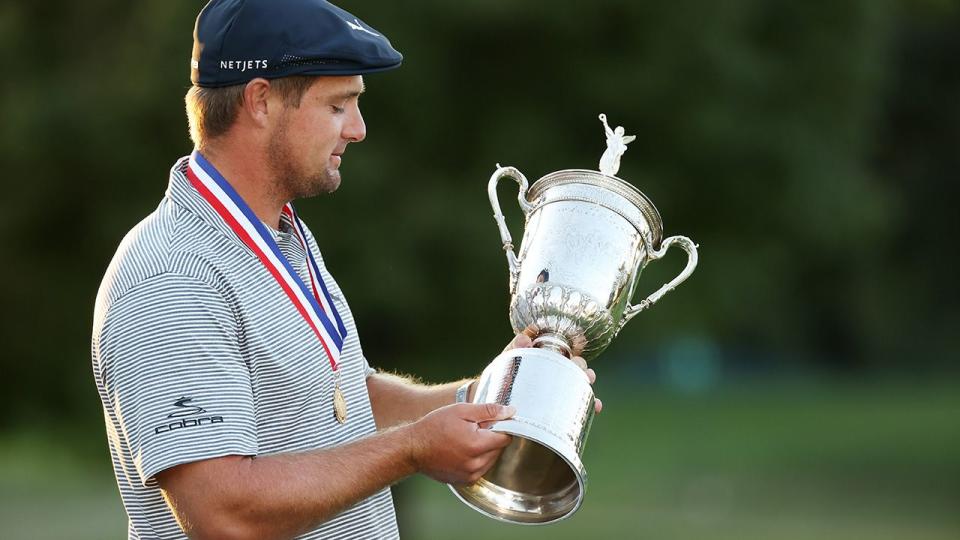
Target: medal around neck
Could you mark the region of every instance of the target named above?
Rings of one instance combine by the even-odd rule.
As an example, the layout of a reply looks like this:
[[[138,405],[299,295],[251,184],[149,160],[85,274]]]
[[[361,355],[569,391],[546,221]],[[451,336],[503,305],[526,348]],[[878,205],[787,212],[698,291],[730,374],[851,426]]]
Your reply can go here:
[[[334,388],[333,400],[334,414],[336,419],[340,424],[344,424],[347,419],[347,405],[346,400],[340,387],[338,381]]]
[[[190,183],[242,242],[254,253],[316,337],[324,351],[335,378],[333,398],[334,417],[341,424],[345,423],[347,416],[347,404],[340,386],[339,362],[347,333],[346,329],[309,246],[304,228],[290,203],[283,207],[282,212],[294,226],[296,236],[307,255],[310,285],[309,289],[278,246],[273,235],[230,184],[199,151],[195,151],[190,157],[185,173]]]
[[[488,193],[507,259],[509,271],[510,319],[514,332],[533,331],[533,347],[506,351],[493,360],[480,377],[472,402],[512,405],[517,411],[513,418],[495,423],[490,429],[514,436],[492,468],[476,483],[450,487],[465,504],[492,518],[518,524],[546,524],[569,517],[582,505],[588,477],[581,458],[594,414],[594,395],[585,372],[568,359],[578,354],[590,362],[606,348],[629,320],[651,306],[691,275],[698,262],[697,246],[683,235],[662,239],[663,226],[659,213],[647,197],[630,184],[615,176],[627,144],[636,137],[624,135],[624,127],[611,130],[604,114],[599,115],[608,141],[598,170],[562,170],[543,176],[528,189],[527,178],[515,168],[499,166],[488,182]],[[687,253],[687,264],[678,276],[635,305],[631,303],[642,270],[649,262],[662,258],[674,244]],[[519,255],[515,253],[495,189],[503,177],[519,183],[518,203],[526,219]]]

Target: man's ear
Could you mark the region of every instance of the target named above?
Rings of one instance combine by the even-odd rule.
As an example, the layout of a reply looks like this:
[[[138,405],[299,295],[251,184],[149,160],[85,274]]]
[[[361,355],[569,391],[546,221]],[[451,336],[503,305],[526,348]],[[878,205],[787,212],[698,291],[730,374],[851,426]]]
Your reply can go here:
[[[270,82],[262,78],[255,78],[246,84],[243,91],[243,100],[241,104],[241,114],[245,115],[250,122],[259,127],[266,127],[268,123],[270,107],[268,102],[270,95]]]

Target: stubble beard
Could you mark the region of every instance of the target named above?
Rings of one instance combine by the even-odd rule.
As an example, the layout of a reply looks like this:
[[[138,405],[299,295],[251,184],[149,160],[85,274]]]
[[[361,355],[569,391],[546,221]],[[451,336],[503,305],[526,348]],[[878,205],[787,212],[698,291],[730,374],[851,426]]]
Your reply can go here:
[[[332,193],[340,186],[340,172],[325,165],[320,170],[305,170],[307,166],[303,156],[297,156],[293,155],[289,138],[288,122],[284,119],[278,126],[268,146],[267,158],[269,167],[276,181],[277,196],[287,201]]]

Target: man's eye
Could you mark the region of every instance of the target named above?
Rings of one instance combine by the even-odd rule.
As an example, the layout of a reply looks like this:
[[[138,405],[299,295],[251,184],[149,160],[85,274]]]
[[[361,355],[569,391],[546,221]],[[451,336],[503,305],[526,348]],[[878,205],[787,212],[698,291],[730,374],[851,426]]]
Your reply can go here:
[[[342,107],[340,107],[335,105],[331,105],[333,112],[339,114],[344,112],[346,110]]]

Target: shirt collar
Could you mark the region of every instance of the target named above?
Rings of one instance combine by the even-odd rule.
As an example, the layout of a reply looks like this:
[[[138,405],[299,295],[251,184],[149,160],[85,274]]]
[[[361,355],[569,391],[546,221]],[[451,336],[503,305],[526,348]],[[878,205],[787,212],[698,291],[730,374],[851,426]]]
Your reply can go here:
[[[242,247],[252,255],[256,256],[237,236],[209,204],[191,184],[186,175],[190,156],[184,156],[175,163],[170,170],[169,181],[165,196],[173,202],[198,217],[205,225],[214,229]]]
[[[165,196],[172,201],[194,214],[207,225],[223,234],[241,246],[251,254],[255,256],[252,250],[244,244],[209,204],[192,185],[186,175],[190,156],[184,156],[176,161],[170,170],[169,181]],[[280,231],[289,234],[295,234],[295,226],[291,218],[281,212],[280,219]],[[267,229],[274,233],[275,238],[277,231],[268,225]]]
[[[240,246],[252,256],[256,257],[255,253],[245,244],[192,185],[186,175],[190,156],[184,156],[176,161],[170,170],[168,187],[165,193],[166,198],[198,217],[204,225],[212,229],[226,237],[231,241]]]

